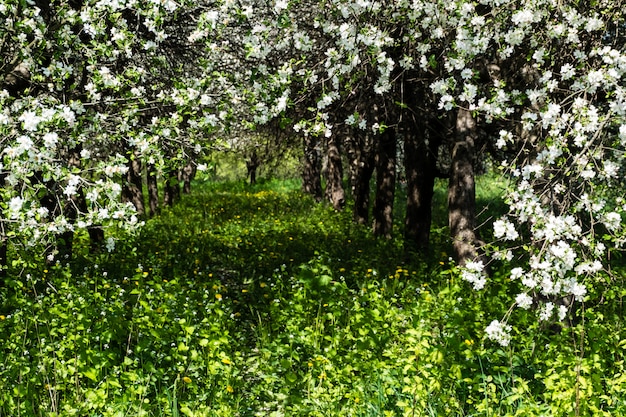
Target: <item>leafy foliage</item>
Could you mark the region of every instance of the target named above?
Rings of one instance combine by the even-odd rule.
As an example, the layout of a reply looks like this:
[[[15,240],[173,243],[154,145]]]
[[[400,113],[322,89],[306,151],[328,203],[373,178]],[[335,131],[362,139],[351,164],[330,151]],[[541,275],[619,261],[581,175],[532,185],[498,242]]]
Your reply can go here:
[[[530,311],[515,309],[516,321],[527,329],[513,334],[515,343],[505,349],[484,338],[483,331],[492,316],[506,314],[509,304],[507,265],[493,271],[491,286],[475,294],[439,245],[428,258],[405,261],[398,240],[373,240],[368,230],[354,225],[348,215],[318,205],[297,191],[297,182],[267,182],[251,188],[240,183],[202,184],[201,191],[147,224],[139,236],[119,235],[117,251],[50,267],[35,259],[8,274],[28,278],[8,280],[9,286],[0,290],[0,352],[0,415],[5,416],[338,416],[397,416],[474,415],[524,416],[619,415],[626,411],[626,382],[623,349],[622,281],[614,283],[598,305],[588,306],[576,321],[561,329],[537,322]]]

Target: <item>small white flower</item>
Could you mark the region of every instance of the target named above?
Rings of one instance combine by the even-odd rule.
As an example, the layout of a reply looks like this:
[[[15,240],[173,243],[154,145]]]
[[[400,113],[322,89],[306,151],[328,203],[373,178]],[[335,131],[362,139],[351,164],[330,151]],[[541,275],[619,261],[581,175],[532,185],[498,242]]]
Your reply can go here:
[[[109,213],[108,209],[104,208],[100,208],[98,212],[98,218],[101,220],[105,220],[109,218]]]
[[[288,3],[288,1],[286,0],[277,0],[274,7],[274,11],[278,14],[280,14],[283,10],[287,9]]]
[[[489,339],[498,343],[502,346],[508,346],[510,342],[511,338],[510,334],[511,326],[502,323],[498,320],[493,320],[490,324],[485,330],[486,335]]]
[[[9,203],[9,216],[12,220],[13,219],[17,218],[19,215],[19,213],[22,208],[24,201],[20,196],[16,197],[12,198]]]
[[[543,321],[549,320],[552,316],[554,308],[554,304],[551,302],[547,302],[544,306],[541,311],[539,319]]]
[[[41,120],[41,119],[35,112],[29,111],[25,111],[19,118],[20,121],[23,122],[23,126],[24,130],[31,131],[36,131]]]
[[[66,196],[70,197],[76,194],[77,190],[77,187],[73,185],[69,185],[65,188],[64,193]]]
[[[572,281],[567,282],[564,291],[573,295],[575,300],[580,302],[584,301],[584,297],[587,292],[586,286],[578,282],[574,279],[570,280]]]
[[[533,301],[531,297],[526,293],[519,293],[516,298],[516,302],[519,307],[523,309],[527,309],[531,307]]]
[[[606,213],[603,217],[603,222],[606,227],[609,231],[613,232],[617,230],[621,227],[621,223],[622,219],[619,213],[615,212],[608,212],[610,213]]]
[[[585,26],[585,30],[589,32],[601,29],[604,25],[604,23],[601,19],[596,16],[589,18]]]
[[[471,261],[466,263],[462,270],[461,275],[462,279],[472,284],[475,290],[479,290],[483,289],[486,283],[486,275],[484,272],[484,266],[482,261]]]
[[[513,14],[511,21],[516,25],[523,25],[527,24],[532,23],[534,19],[534,15],[532,11],[527,9],[524,9]]]
[[[571,64],[567,63],[562,66],[560,71],[562,79],[563,81],[568,80],[574,77],[575,73],[575,69]]]
[[[604,175],[608,178],[615,178],[618,176],[619,166],[613,162],[608,160],[603,162],[603,171]]]
[[[588,180],[593,179],[596,175],[595,171],[594,170],[590,168],[591,169],[586,169],[581,172],[580,175],[582,179]]]
[[[461,71],[461,76],[464,80],[468,80],[472,78],[473,74],[473,72],[471,69],[467,68],[466,68]]]
[[[493,226],[494,230],[494,237],[498,239],[503,238],[506,240],[513,240],[518,239],[519,235],[514,226],[511,222],[506,219],[501,219],[494,222]]]
[[[53,132],[50,132],[45,134],[43,138],[46,148],[53,149],[55,148],[58,142],[59,138],[57,133]]]
[[[619,137],[621,142],[624,143],[626,142],[626,124],[624,124],[620,126],[619,131]]]

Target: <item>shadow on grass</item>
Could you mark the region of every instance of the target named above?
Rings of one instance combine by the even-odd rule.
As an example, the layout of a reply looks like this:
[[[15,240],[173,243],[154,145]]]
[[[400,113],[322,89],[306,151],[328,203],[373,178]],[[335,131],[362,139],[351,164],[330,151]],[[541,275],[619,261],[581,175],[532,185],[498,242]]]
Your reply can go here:
[[[150,263],[150,267],[161,270],[164,275],[170,275],[194,277],[201,271],[235,271],[245,280],[257,280],[270,275],[278,268],[286,267],[288,271],[305,263],[318,254],[324,254],[334,269],[350,270],[361,267],[363,262],[367,262],[367,267],[385,271],[394,269],[402,259],[402,252],[396,240],[374,240],[368,228],[353,223],[349,212],[338,213],[325,205],[316,203],[296,189],[275,191],[268,183],[253,187],[237,184],[207,184],[188,196],[178,205],[147,223],[139,240],[138,257]]]

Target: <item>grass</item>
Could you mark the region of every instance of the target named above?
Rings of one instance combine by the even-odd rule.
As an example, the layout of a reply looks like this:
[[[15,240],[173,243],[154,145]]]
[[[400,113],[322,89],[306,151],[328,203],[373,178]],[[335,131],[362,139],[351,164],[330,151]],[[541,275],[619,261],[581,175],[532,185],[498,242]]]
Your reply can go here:
[[[351,213],[338,213],[301,195],[298,182],[270,181],[251,187],[240,182],[196,184],[196,190],[177,206],[148,222],[139,236],[119,236],[116,252],[87,255],[85,248],[71,265],[46,266],[33,259],[24,270],[10,270],[12,278],[0,294],[0,416],[521,416],[622,415],[626,410],[626,375],[623,351],[625,343],[619,306],[623,292],[618,285],[599,303],[584,312],[585,322],[552,334],[527,312],[515,312],[516,330],[511,348],[503,349],[483,340],[483,328],[508,310],[512,296],[504,269],[495,269],[488,289],[473,293],[447,258],[442,230],[431,256],[406,262],[399,239],[374,240],[367,229],[351,223]],[[499,186],[487,178],[480,184],[479,205],[492,204],[484,216],[494,216],[501,208],[494,203]],[[435,206],[440,210],[445,202],[439,189]]]

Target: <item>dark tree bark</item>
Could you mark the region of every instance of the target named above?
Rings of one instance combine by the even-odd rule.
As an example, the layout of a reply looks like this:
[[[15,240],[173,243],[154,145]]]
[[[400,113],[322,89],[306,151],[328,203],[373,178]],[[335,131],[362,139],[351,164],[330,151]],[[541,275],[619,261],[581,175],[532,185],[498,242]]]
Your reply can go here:
[[[370,183],[375,166],[374,161],[374,155],[372,143],[372,136],[366,133],[356,132],[346,143],[347,153],[350,165],[350,178],[352,194],[354,202],[353,215],[353,220],[358,224],[364,225],[369,223],[369,218],[370,196],[371,190]]]
[[[28,66],[24,63],[20,63],[13,68],[4,78],[3,82],[1,86],[3,90],[4,89],[12,96],[17,96],[23,93],[30,85],[30,72]]]
[[[100,251],[103,245],[105,236],[104,231],[102,227],[97,225],[95,225],[88,228],[88,232],[90,239],[90,251],[93,253]]]
[[[88,210],[87,202],[82,188],[79,188],[76,194],[72,196],[66,205],[66,215],[73,220],[75,219],[79,212],[86,213]],[[105,235],[103,228],[99,225],[91,225],[86,229],[90,238],[90,252],[93,253],[100,251],[102,249]],[[68,158],[70,166],[80,167],[81,159],[80,155],[82,148],[79,146],[72,149]],[[71,246],[73,238],[73,233],[69,232],[65,237],[67,240],[66,244],[70,245],[67,251],[71,257],[73,248]]]
[[[158,215],[159,211],[159,203],[158,184],[158,180],[156,170],[153,164],[149,164],[147,167],[147,183],[148,197],[150,213],[150,217]]]
[[[451,147],[451,159],[450,176],[448,193],[449,226],[453,245],[454,257],[459,265],[463,265],[467,262],[477,257],[475,223],[475,180],[473,164],[475,156],[475,147],[477,139],[477,124],[468,110],[459,107],[456,118],[455,133]]]
[[[413,250],[422,253],[426,252],[429,246],[432,217],[432,201],[434,193],[434,185],[437,174],[437,156],[438,144],[436,140],[425,141],[423,128],[421,132],[406,132],[404,139],[404,160],[407,190],[407,197],[404,230],[405,251],[409,252]]]
[[[4,211],[0,207],[0,288],[5,286],[5,281],[7,276],[8,260],[8,253],[7,255],[8,247],[7,225],[3,219],[6,219]],[[5,180],[7,173],[0,171],[0,186],[5,186]]]
[[[321,160],[317,144],[316,138],[309,136],[305,136],[303,146],[304,144],[304,151],[302,173],[302,187],[304,192],[314,197],[317,202],[322,201],[321,170]]]
[[[81,210],[86,212],[87,206],[84,195],[80,187],[70,196],[68,200],[63,202],[59,200],[61,193],[59,185],[52,182],[47,183],[48,190],[48,194],[42,202],[52,215],[53,218],[58,213],[63,213],[70,223],[74,224]],[[73,255],[73,246],[74,230],[67,230],[59,235],[56,242],[57,256],[63,260],[70,260]],[[66,156],[69,168],[80,168],[80,156],[81,146],[70,149]],[[46,258],[46,262],[52,263],[52,259]]]
[[[8,238],[6,234],[4,223],[0,223],[0,288],[5,287],[5,281],[7,276],[8,260],[8,256],[7,252],[8,248]]]
[[[335,210],[342,210],[345,204],[345,193],[343,185],[343,168],[340,150],[340,140],[338,135],[331,135],[327,141],[327,160],[325,197],[332,205]]]
[[[8,264],[8,240],[7,231],[8,224],[3,220],[7,218],[6,217],[3,209],[0,207],[0,287],[4,287],[6,283],[7,272]],[[4,171],[0,171],[0,186],[4,186],[6,177],[8,173]]]
[[[370,194],[371,192],[370,182],[374,171],[374,164],[371,160],[366,160],[363,166],[359,167],[358,179],[355,185],[354,192],[354,207],[353,220],[358,224],[366,225],[369,221]]]
[[[190,160],[181,171],[181,180],[183,184],[183,194],[191,194],[191,183],[195,177],[196,172],[196,168],[195,164]]]
[[[256,184],[257,172],[258,168],[260,164],[260,159],[259,159],[256,151],[253,151],[249,158],[248,158],[246,162],[247,172],[247,177],[248,175],[250,185]]]
[[[126,174],[126,180],[124,184],[122,195],[124,201],[132,203],[136,210],[138,215],[143,216],[145,213],[145,206],[143,194],[143,190],[142,167],[141,162],[136,155],[132,154],[128,163],[128,170]]]
[[[397,141],[395,129],[387,128],[380,136],[376,148],[376,155],[375,159],[376,167],[376,193],[373,210],[373,232],[375,236],[379,236],[390,238],[392,233],[393,223],[393,211],[395,191],[396,173],[396,151]]]
[[[166,172],[164,189],[164,205],[169,206],[173,206],[175,202],[179,200],[180,196],[180,185],[177,174],[176,170],[171,170]]]
[[[35,172],[32,178],[32,184],[38,188],[39,202],[40,206],[48,211],[48,218],[54,218],[62,214],[61,205],[57,197],[63,194],[55,180],[45,180],[43,176],[42,172]],[[46,262],[50,263],[55,254],[64,258],[66,254],[71,254],[71,241],[66,233],[65,235],[59,235],[55,236],[56,241],[51,246],[47,247],[44,254]]]

